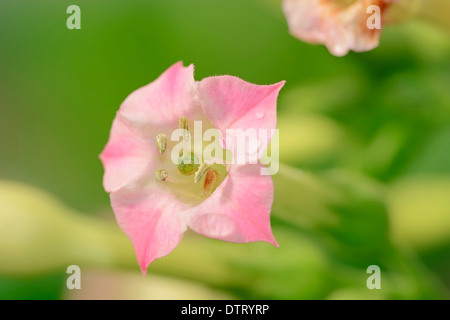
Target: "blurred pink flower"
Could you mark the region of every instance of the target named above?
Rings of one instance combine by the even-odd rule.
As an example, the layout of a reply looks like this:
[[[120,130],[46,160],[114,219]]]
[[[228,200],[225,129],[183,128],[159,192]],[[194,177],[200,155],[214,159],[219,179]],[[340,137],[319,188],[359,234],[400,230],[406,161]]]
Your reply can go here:
[[[103,184],[106,191],[110,193],[111,203],[118,223],[133,243],[141,270],[145,274],[148,266],[151,262],[170,253],[178,244],[188,227],[204,236],[232,242],[266,241],[278,247],[270,226],[270,213],[273,200],[273,185],[271,175],[261,175],[259,170],[266,170],[262,164],[222,165],[208,171],[198,183],[194,183],[193,173],[185,167],[181,168],[171,161],[170,150],[174,144],[170,139],[171,133],[180,126],[180,119],[185,119],[188,126],[199,119],[207,127],[216,127],[225,138],[225,130],[231,128],[276,129],[276,101],[283,82],[267,86],[251,84],[233,76],[215,76],[194,82],[193,65],[184,68],[180,62],[168,69],[156,80],[130,94],[122,104],[113,122],[109,140],[100,157],[105,169]],[[256,112],[265,117],[255,117]]]
[[[388,6],[397,0],[284,0],[283,5],[283,9],[286,16],[291,34],[300,39],[313,44],[322,44],[326,45],[330,52],[336,56],[344,56],[351,50],[358,52],[368,51],[378,46],[381,29],[369,29],[367,26],[367,21],[371,14],[367,12],[368,7],[375,5],[379,7],[382,15],[384,14]]]

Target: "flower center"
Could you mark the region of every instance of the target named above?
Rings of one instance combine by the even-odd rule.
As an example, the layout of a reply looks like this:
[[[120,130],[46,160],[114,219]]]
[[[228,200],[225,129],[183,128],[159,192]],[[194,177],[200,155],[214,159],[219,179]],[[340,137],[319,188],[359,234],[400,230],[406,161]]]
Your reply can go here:
[[[165,134],[161,133],[156,136],[156,142],[159,152],[159,163],[162,167],[155,171],[155,178],[162,188],[166,188],[181,201],[194,205],[199,204],[212,195],[228,174],[225,165],[218,163],[212,159],[205,159],[203,153],[207,145],[202,139],[191,139],[189,128],[192,123],[183,116],[179,121],[179,127],[182,131],[182,142],[186,145],[179,151],[174,149],[177,145],[176,141],[170,141]],[[212,123],[202,121],[203,126],[207,128],[213,128]],[[178,156],[176,161],[172,160],[172,151],[177,152]],[[220,146],[219,141],[208,141],[208,144],[215,143]],[[199,141],[201,141],[201,145],[194,146]],[[197,135],[198,130],[194,130]]]

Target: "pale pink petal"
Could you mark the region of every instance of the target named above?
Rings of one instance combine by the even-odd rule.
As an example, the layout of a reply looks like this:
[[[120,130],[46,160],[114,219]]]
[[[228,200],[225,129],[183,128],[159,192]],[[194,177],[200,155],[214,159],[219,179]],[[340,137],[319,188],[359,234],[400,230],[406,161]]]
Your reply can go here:
[[[111,204],[116,216],[117,222],[133,243],[138,261],[144,275],[148,266],[153,261],[170,253],[178,244],[181,240],[183,233],[187,230],[186,222],[180,220],[179,213],[184,209],[185,205],[178,201],[170,192],[155,187],[151,188],[141,188],[131,189],[125,188],[110,194]]]
[[[193,76],[194,68],[192,64],[187,67],[183,67],[181,62],[178,62],[165,71],[159,78],[147,85],[135,91],[126,98],[119,111],[121,115],[133,122],[154,127],[165,127],[177,125],[178,121],[181,116],[188,116],[192,114],[195,108],[193,103],[194,85],[194,78]]]
[[[243,243],[244,242],[265,241],[274,245],[279,246],[272,233],[270,223],[270,213],[273,200],[273,184],[271,176],[267,175],[261,175],[260,170],[266,170],[265,166],[260,165],[254,165],[230,166],[229,173],[223,182],[209,198],[199,205],[186,212],[190,216],[189,227],[195,231],[208,237],[227,241]]]
[[[265,150],[270,142],[276,128],[277,116],[276,112],[278,93],[283,86],[285,81],[280,82],[272,85],[255,85],[233,76],[216,76],[205,78],[198,83],[198,96],[201,107],[206,115],[217,129],[222,133],[226,148],[230,149],[227,143],[235,140],[233,134],[227,136],[226,131],[232,129],[236,135],[238,133],[237,129],[241,129],[245,131],[249,129],[254,130],[260,139],[259,130],[265,130],[267,133],[266,137],[259,142],[260,152]]]
[[[103,181],[104,187],[107,192],[112,192],[117,190],[127,184],[137,180],[143,176],[154,170],[153,164],[150,160],[154,158],[157,153],[155,142],[142,135],[138,129],[118,114],[113,123],[109,140],[100,157],[105,171]]]
[[[367,28],[367,20],[371,14],[367,14],[367,8],[372,5],[378,5],[383,13],[392,0],[359,0],[353,1],[331,0],[283,0],[283,10],[286,16],[291,34],[302,40],[312,43],[318,43],[325,44],[332,54],[339,56],[347,54],[349,50],[360,52],[370,50],[378,46],[380,34],[380,30]]]

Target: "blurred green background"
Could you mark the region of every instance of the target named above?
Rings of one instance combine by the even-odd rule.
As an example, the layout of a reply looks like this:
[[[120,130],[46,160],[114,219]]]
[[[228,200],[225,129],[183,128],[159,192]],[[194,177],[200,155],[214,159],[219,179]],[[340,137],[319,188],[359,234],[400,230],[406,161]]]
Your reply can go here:
[[[370,52],[337,58],[328,53],[325,47],[306,44],[290,36],[279,0],[141,0],[129,1],[105,0],[49,1],[1,0],[0,10],[0,299],[77,299],[81,298],[208,299],[449,299],[450,281],[450,35],[418,19],[385,28],[379,48]],[[98,157],[107,141],[112,120],[121,103],[129,93],[153,80],[172,64],[180,60],[187,64],[194,63],[196,80],[212,75],[231,74],[257,84],[268,84],[287,80],[279,99],[280,158],[283,165],[275,180],[275,199],[272,214],[273,232],[281,247],[277,249],[265,243],[231,244],[202,237],[190,232],[170,255],[153,263],[146,278],[141,277],[132,246],[116,224],[102,182],[103,169]],[[82,290],[66,290],[66,267],[72,264],[80,265],[82,272]],[[81,30],[66,29],[67,7],[73,3],[81,7]],[[367,267],[374,264],[381,267],[381,290],[366,289]]]

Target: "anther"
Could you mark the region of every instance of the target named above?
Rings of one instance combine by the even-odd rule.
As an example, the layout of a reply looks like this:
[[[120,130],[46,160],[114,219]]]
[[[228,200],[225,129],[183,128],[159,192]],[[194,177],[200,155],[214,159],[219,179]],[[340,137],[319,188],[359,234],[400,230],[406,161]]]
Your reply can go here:
[[[203,162],[195,173],[194,182],[194,183],[198,183],[205,173],[209,172],[208,171],[212,166],[212,164],[209,164],[205,162]]]
[[[185,131],[183,135],[185,141],[188,141],[189,136],[188,127],[188,123],[186,117],[184,117],[184,116],[180,118],[179,123],[179,128]]]
[[[160,169],[156,171],[156,176],[159,181],[166,181],[168,177],[168,171],[164,169]]]
[[[156,138],[156,140],[160,154],[163,154],[167,147],[167,138],[165,134],[158,134]]]
[[[206,176],[203,188],[203,194],[206,196],[210,196],[216,189],[219,186],[220,182],[220,175],[217,171],[213,170],[209,170]]]

